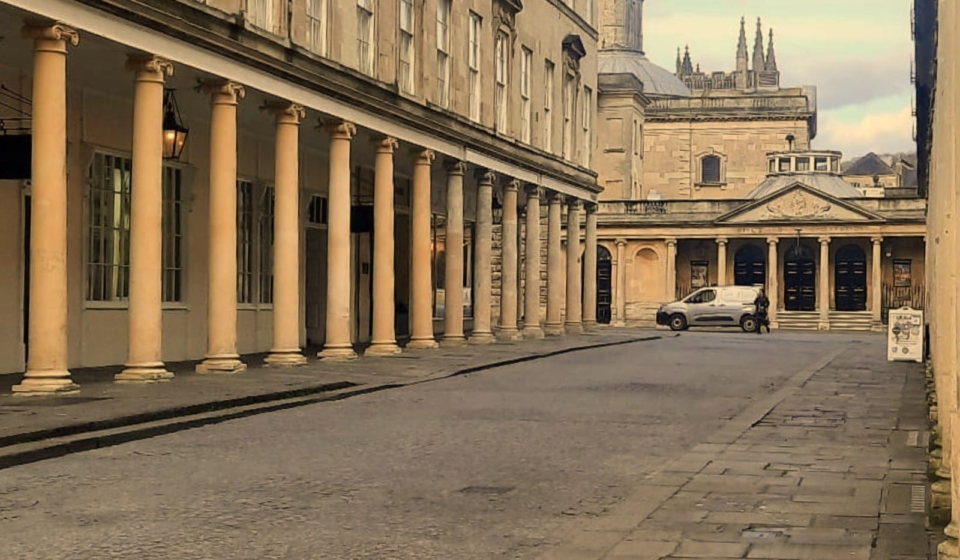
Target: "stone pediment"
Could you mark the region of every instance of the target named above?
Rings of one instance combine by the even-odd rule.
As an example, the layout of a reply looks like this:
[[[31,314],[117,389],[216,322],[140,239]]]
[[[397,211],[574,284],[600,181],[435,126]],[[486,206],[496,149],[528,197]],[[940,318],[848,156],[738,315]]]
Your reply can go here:
[[[797,184],[759,200],[753,201],[717,219],[717,223],[739,224],[773,222],[781,223],[786,222],[883,222],[883,218],[858,206],[853,202],[835,198],[801,184]]]

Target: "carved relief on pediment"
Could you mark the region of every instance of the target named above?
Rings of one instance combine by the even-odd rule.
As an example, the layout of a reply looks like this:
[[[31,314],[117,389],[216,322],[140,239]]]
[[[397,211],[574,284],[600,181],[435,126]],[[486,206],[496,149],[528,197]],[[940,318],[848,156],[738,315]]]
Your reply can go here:
[[[870,220],[870,216],[838,204],[831,200],[803,190],[796,190],[784,194],[764,204],[748,209],[725,220],[731,223],[752,223],[768,221],[845,221],[854,222]]]
[[[808,195],[801,191],[796,191],[791,195],[776,200],[767,205],[766,209],[769,213],[771,217],[778,218],[805,219],[812,219],[822,217],[828,215],[832,209],[832,205],[824,201],[816,199]]]

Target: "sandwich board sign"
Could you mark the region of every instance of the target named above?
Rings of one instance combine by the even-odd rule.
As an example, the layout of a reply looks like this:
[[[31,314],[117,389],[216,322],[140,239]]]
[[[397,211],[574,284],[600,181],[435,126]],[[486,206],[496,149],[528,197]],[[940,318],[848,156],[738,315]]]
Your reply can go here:
[[[906,307],[889,310],[888,333],[888,361],[911,361],[922,362],[924,344],[923,311]]]

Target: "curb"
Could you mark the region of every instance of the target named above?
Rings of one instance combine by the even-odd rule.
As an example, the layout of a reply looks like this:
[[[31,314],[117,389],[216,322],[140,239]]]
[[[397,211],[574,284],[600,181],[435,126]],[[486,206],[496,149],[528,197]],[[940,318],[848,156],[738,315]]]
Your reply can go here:
[[[437,376],[405,383],[388,383],[364,386],[349,382],[328,383],[310,387],[188,405],[110,419],[88,422],[0,437],[0,470],[89,450],[103,448],[236,419],[318,403],[337,401],[356,396],[421,384],[586,350],[598,349],[659,340],[665,337],[657,335],[570,347],[540,354],[533,354],[460,369]],[[27,448],[7,453],[3,449],[12,447]]]

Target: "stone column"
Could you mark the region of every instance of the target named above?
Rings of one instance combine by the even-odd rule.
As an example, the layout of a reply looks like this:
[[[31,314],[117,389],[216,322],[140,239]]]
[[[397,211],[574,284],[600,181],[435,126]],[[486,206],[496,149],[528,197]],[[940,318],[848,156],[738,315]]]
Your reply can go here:
[[[564,326],[562,318],[563,293],[560,282],[562,274],[561,258],[562,214],[561,216],[563,197],[557,193],[551,193],[548,197],[547,286],[547,299],[546,320],[544,331],[546,335],[557,336],[564,334]]]
[[[77,46],[79,39],[76,31],[62,24],[28,24],[23,29],[23,37],[34,40],[32,120],[32,210],[30,253],[29,359],[22,383],[13,387],[14,393],[23,395],[77,392],[80,387],[72,381],[68,366],[67,323],[67,198],[66,161],[67,134],[66,65],[67,43]]]
[[[818,287],[820,304],[819,309],[819,319],[818,330],[830,330],[830,274],[829,247],[831,239],[828,237],[820,237],[818,240],[820,244],[820,255]]]
[[[596,214],[597,204],[588,203],[586,207],[586,217],[583,283],[583,328],[587,331],[597,329],[597,218]]]
[[[306,360],[300,349],[300,267],[299,162],[299,125],[305,114],[303,107],[288,102],[279,101],[266,104],[264,108],[275,115],[276,136],[275,153],[275,208],[274,231],[273,345],[265,362],[266,366],[287,367],[306,365]]]
[[[617,317],[615,323],[616,326],[626,326],[626,255],[625,253],[626,239],[617,239],[616,244],[617,248],[616,295],[615,299],[616,301]]]
[[[723,237],[715,239],[718,247],[718,271],[717,286],[725,286],[727,283],[727,249],[728,239]]]
[[[318,357],[325,361],[349,361],[357,358],[351,339],[351,250],[350,217],[351,210],[350,183],[351,174],[350,159],[351,142],[356,133],[355,125],[347,121],[330,126],[328,215],[327,288],[326,313],[326,338],[324,346]]]
[[[117,382],[152,382],[169,380],[174,375],[165,369],[162,359],[162,283],[163,139],[163,100],[165,76],[172,74],[173,66],[168,60],[149,56],[130,56],[127,62],[127,69],[136,72],[134,96],[132,158],[133,164],[132,179],[130,239],[130,275],[128,321],[128,357],[124,370],[115,376]]]
[[[667,272],[666,287],[667,293],[664,301],[672,301],[676,300],[676,274],[677,244],[677,239],[673,238],[666,239],[667,253]]]
[[[491,266],[493,216],[492,212],[493,194],[493,185],[496,179],[496,174],[485,170],[480,175],[479,179],[476,218],[476,235],[474,259],[474,327],[471,335],[470,342],[478,344],[489,344],[496,341],[491,330],[492,271]]]
[[[518,191],[519,181],[513,180],[503,186],[502,249],[500,312],[500,326],[498,336],[501,340],[514,341],[522,339],[517,326],[518,308]]]
[[[525,338],[541,339],[545,336],[540,324],[541,309],[540,304],[540,287],[541,283],[540,270],[540,191],[538,187],[531,186],[527,190],[525,256],[524,317],[525,315],[523,334]]]
[[[436,154],[429,150],[423,150],[416,154],[414,163],[412,193],[412,226],[411,301],[411,338],[406,348],[417,349],[436,348],[438,345],[434,337],[433,322],[433,285],[431,255],[432,242],[431,235],[431,166]]]
[[[778,272],[778,238],[774,237],[767,238],[768,248],[767,287],[766,291],[770,304],[768,314],[768,318],[772,327],[778,327],[777,319],[779,295]]]
[[[445,290],[445,310],[443,344],[455,346],[462,344],[467,340],[464,334],[463,291],[464,261],[463,248],[464,244],[463,201],[463,182],[467,163],[458,161],[451,164],[448,168],[448,180],[446,197]]]
[[[872,254],[872,279],[871,286],[872,318],[873,326],[874,330],[882,330],[882,247],[883,237],[875,237],[871,239],[873,251]]]
[[[237,193],[237,104],[246,92],[239,84],[227,81],[211,81],[203,84],[201,89],[210,95],[212,108],[211,123],[209,189],[208,292],[207,352],[204,361],[195,368],[198,373],[238,373],[246,370],[246,365],[240,361],[237,349],[237,231],[236,219]]]
[[[568,204],[566,269],[566,314],[564,327],[567,334],[579,334],[583,332],[582,321],[582,277],[580,247],[581,230],[580,223],[580,212],[581,204],[579,200],[573,199]]]
[[[371,345],[365,353],[372,356],[386,356],[400,354],[401,350],[396,343],[395,328],[395,284],[394,169],[394,152],[398,146],[397,139],[386,137],[376,141],[374,200],[374,210],[373,317]]]

